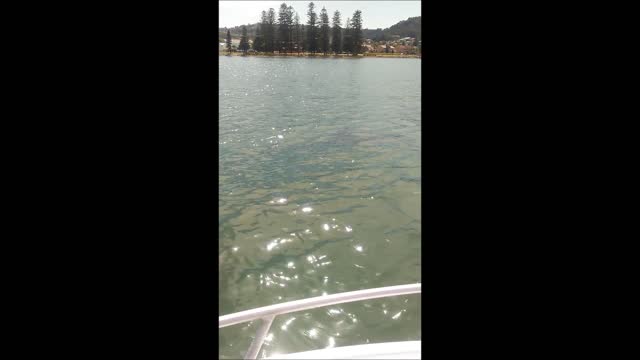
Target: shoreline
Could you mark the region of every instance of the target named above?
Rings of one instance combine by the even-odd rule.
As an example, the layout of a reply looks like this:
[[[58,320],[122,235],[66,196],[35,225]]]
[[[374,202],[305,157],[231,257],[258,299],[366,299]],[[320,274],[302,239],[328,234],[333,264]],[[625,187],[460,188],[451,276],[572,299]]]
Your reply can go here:
[[[409,54],[402,54],[374,53],[361,54],[354,56],[347,54],[339,54],[341,55],[329,54],[326,55],[322,54],[311,54],[305,53],[281,54],[259,53],[249,53],[245,54],[238,52],[234,52],[230,53],[224,52],[219,52],[219,56],[229,56],[262,57],[299,57],[322,58],[414,58],[421,59],[421,55]]]

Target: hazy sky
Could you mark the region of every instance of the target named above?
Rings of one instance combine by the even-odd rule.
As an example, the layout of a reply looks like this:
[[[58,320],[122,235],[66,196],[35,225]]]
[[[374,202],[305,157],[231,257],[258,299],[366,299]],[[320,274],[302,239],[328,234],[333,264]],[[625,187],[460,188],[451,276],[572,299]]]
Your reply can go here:
[[[323,5],[328,12],[330,23],[334,10],[340,10],[343,27],[347,17],[351,17],[355,10],[362,10],[363,28],[373,29],[378,28],[386,28],[402,20],[421,15],[421,1],[313,1],[318,17]],[[279,7],[284,2],[298,12],[301,23],[306,23],[307,18],[306,14],[309,1],[251,1],[236,0],[232,1],[219,1],[219,27],[230,27],[259,22],[262,10],[274,9],[276,13],[276,20]]]

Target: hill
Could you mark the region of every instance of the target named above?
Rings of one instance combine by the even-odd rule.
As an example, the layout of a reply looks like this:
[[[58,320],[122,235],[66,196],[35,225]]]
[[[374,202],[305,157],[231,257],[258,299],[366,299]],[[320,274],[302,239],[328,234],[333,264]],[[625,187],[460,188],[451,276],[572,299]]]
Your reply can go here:
[[[397,23],[386,29],[378,29],[372,30],[368,29],[364,29],[363,32],[364,37],[376,41],[390,40],[392,35],[396,35],[400,37],[416,37],[421,38],[421,15],[416,17],[412,17]]]
[[[390,40],[392,35],[396,35],[400,37],[416,37],[421,38],[421,16],[411,17],[406,20],[401,21],[385,29],[363,29],[363,37],[376,41]],[[241,34],[241,26],[238,26],[229,28],[232,38],[240,38]],[[254,38],[257,24],[249,24],[247,27],[247,32],[250,39]],[[219,28],[219,40],[223,42],[226,37],[226,28]]]
[[[228,28],[230,31],[232,38],[238,38],[238,40],[241,36],[242,32],[241,26],[235,26],[237,27]],[[255,24],[251,24],[247,25],[247,34],[250,39],[254,39],[256,30],[258,24],[257,23]],[[219,40],[223,41],[227,38],[226,37],[227,28],[219,28]]]

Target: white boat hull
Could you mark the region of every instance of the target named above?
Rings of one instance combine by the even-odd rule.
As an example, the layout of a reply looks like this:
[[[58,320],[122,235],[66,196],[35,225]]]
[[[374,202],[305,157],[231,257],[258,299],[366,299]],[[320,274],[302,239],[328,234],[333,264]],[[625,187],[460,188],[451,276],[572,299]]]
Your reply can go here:
[[[275,355],[266,359],[421,359],[421,341],[408,341],[404,342],[395,342],[371,344],[330,348],[319,350],[279,355]]]

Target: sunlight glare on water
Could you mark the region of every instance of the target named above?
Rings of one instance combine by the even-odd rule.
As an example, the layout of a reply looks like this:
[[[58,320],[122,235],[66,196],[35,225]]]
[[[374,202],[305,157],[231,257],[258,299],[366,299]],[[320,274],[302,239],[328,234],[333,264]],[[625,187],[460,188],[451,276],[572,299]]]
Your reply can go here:
[[[420,282],[421,211],[420,106],[420,59],[331,59],[235,57],[221,56],[219,64],[219,282],[219,315],[226,314],[282,302],[355,290]],[[260,356],[379,342],[420,340],[420,295],[410,295],[337,305],[278,316],[274,321]],[[219,354],[222,359],[243,358],[260,322],[255,321],[220,329]]]

